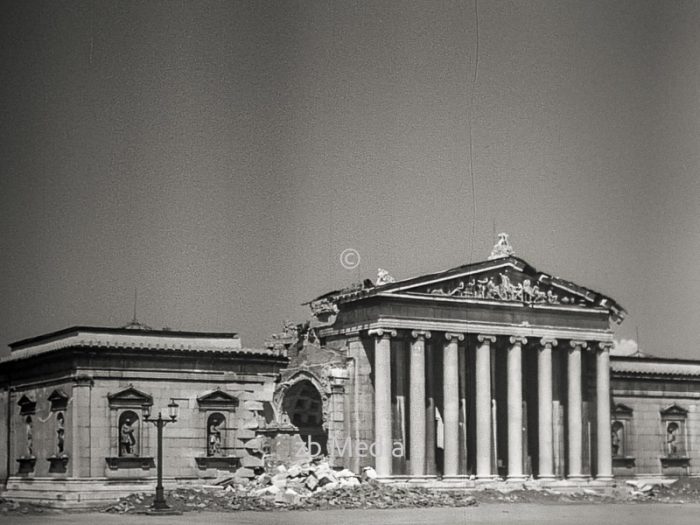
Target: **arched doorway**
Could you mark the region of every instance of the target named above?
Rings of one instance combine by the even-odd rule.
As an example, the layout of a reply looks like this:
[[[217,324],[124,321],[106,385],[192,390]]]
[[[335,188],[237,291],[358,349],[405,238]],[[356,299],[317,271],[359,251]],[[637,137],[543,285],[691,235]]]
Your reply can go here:
[[[286,391],[282,404],[282,410],[288,416],[291,423],[299,428],[299,433],[309,453],[313,455],[319,454],[328,455],[327,442],[327,432],[324,428],[323,421],[323,402],[320,392],[311,381],[305,379],[295,383]]]

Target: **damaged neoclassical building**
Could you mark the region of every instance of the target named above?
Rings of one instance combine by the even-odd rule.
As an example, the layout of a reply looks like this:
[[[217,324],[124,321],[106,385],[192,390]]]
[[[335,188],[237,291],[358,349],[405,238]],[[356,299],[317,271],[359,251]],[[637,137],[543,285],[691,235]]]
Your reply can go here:
[[[611,456],[610,354],[614,326],[622,320],[625,311],[611,298],[541,272],[513,255],[506,235],[502,235],[488,260],[398,282],[382,271],[378,283],[329,293],[310,303],[315,316],[311,325],[323,348],[345,351],[349,393],[345,398],[342,429],[352,442],[342,460],[359,467],[364,459],[344,457],[372,445],[374,452],[363,461],[373,465],[380,477],[399,476],[417,478],[436,476],[446,479],[474,476],[477,481],[501,478],[520,481],[531,475],[547,481],[557,478],[610,480],[613,476]],[[338,438],[330,431],[329,439],[337,454]]]
[[[378,277],[310,300],[311,319],[288,324],[261,349],[244,348],[236,334],[154,330],[135,322],[122,328],[75,327],[13,343],[10,356],[0,360],[0,446],[5,459],[0,469],[7,497],[49,501],[67,505],[86,505],[154,486],[156,441],[149,414],[171,411],[176,419],[163,430],[163,470],[166,484],[209,482],[223,471],[250,478],[277,461],[302,461],[318,453],[329,457],[333,465],[358,471],[371,466],[383,480],[452,483],[474,488],[484,481],[536,479],[549,486],[583,484],[593,487],[607,487],[616,476],[700,474],[700,363],[638,356],[610,357],[614,330],[626,312],[610,297],[542,272],[514,255],[506,234],[501,234],[488,260],[399,281],[381,270]]]

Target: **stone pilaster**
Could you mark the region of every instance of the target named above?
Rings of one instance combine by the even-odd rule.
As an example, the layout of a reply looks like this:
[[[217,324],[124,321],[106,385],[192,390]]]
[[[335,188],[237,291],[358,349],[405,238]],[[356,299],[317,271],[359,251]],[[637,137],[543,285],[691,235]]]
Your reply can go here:
[[[70,407],[72,420],[70,440],[72,444],[70,462],[73,477],[90,477],[91,451],[91,392],[94,382],[92,377],[82,375],[75,378],[72,390],[72,403]]]

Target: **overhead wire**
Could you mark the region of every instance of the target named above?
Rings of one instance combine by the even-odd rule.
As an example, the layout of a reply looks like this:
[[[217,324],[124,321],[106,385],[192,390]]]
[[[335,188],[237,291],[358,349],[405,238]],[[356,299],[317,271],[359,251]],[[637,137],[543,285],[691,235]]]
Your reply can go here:
[[[471,186],[472,202],[472,218],[469,255],[469,263],[473,262],[475,240],[476,224],[476,193],[475,178],[473,166],[473,118],[476,86],[478,79],[479,53],[479,27],[478,0],[474,0],[475,30],[475,48],[474,63],[470,94],[468,122],[469,140],[469,156],[468,163]]]

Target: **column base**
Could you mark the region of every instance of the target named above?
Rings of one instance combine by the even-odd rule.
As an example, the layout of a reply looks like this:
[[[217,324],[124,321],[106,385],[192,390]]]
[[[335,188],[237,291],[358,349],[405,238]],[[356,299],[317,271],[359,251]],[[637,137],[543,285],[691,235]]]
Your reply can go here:
[[[568,475],[565,480],[572,481],[587,481],[591,479],[592,478],[588,475],[580,474],[576,474],[572,475]]]
[[[614,480],[614,476],[612,475],[599,475],[594,478],[594,481],[609,482],[613,481]]]
[[[542,474],[544,475],[540,475],[535,478],[537,480],[547,481],[551,481],[557,479],[557,477],[553,474]]]
[[[506,477],[506,482],[523,482],[529,480],[528,476],[522,475],[516,475],[510,476],[510,475]]]
[[[494,481],[502,479],[497,475],[493,474],[489,474],[491,475],[476,475],[476,480],[479,481]]]

